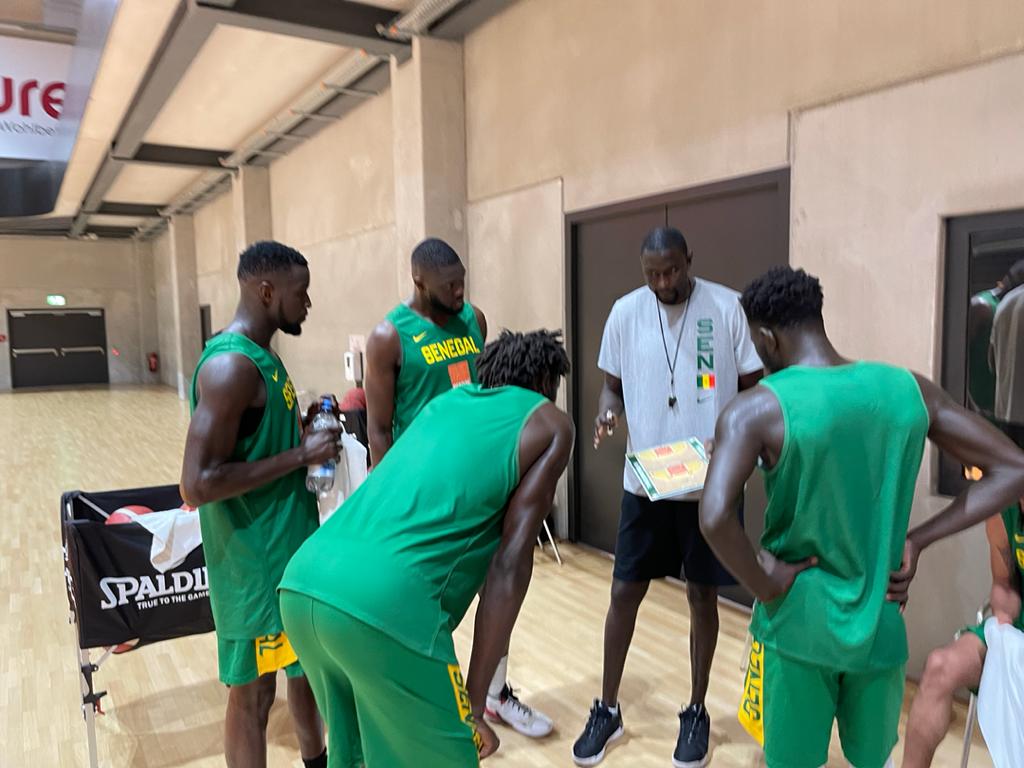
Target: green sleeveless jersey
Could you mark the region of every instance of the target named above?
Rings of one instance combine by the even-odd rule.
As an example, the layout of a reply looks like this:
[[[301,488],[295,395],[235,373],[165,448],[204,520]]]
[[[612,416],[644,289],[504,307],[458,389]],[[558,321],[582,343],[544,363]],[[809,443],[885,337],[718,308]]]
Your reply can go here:
[[[387,634],[410,649],[434,659],[453,658],[452,635],[484,581],[489,564],[501,538],[505,508],[519,481],[519,445],[521,433],[530,416],[546,401],[542,394],[515,387],[487,389],[469,384],[441,395],[426,406],[413,424],[350,498],[297,552],[285,572],[280,589],[307,595],[345,612]]]
[[[305,489],[305,467],[243,495],[203,505],[199,509],[202,537],[209,578],[211,606],[218,636],[231,640],[248,640],[282,631],[276,589],[288,560],[318,525],[318,512],[315,497]],[[201,367],[213,356],[230,353],[246,356],[260,370],[266,390],[266,405],[257,431],[239,440],[229,461],[242,462],[262,460],[298,446],[301,434],[301,419],[296,401],[296,391],[280,359],[242,334],[222,333],[210,339],[196,367],[191,388],[191,409],[197,407],[197,381]]]
[[[1004,524],[1017,569],[1017,581],[1018,589],[1024,591],[1024,519],[1019,507],[1015,505],[1003,511],[1002,516]],[[1013,626],[1024,631],[1024,610],[1016,618]]]
[[[435,397],[453,388],[478,381],[475,360],[483,348],[484,340],[472,306],[466,301],[462,310],[456,315],[451,316],[443,327],[438,326],[403,303],[395,307],[386,317],[398,332],[402,347],[402,361],[396,383],[393,424],[393,438],[397,441],[424,407]]]
[[[755,607],[750,630],[754,637],[783,656],[837,670],[856,672],[893,668],[905,662],[908,654],[905,626],[897,604],[885,601],[889,577],[900,565],[929,422],[928,413],[915,377],[907,370],[877,363],[861,362],[834,367],[789,367],[760,381],[777,397],[785,422],[785,439],[777,465],[764,472],[768,503],[761,545],[783,561],[794,562],[816,555],[820,564],[798,575],[790,591],[780,599]]]
[[[968,388],[971,398],[983,413],[991,414],[994,408],[996,380],[995,373],[989,365],[989,349],[992,330],[992,318],[977,329],[974,336],[969,340],[968,353]],[[998,304],[998,299],[989,289],[975,295],[991,307],[993,314]]]

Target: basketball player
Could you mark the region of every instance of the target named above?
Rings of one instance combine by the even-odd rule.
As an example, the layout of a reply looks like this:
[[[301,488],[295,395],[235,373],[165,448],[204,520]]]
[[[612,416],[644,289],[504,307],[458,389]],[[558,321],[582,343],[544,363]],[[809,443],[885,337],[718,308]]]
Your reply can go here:
[[[307,292],[310,278],[306,260],[299,252],[277,242],[257,242],[241,253],[237,270],[241,296],[235,317],[226,329],[209,341],[195,369],[191,391],[192,416],[182,465],[181,492],[186,503],[198,506],[217,636],[219,677],[230,688],[225,725],[225,748],[228,767],[249,768],[266,765],[266,729],[269,712],[276,693],[276,670],[284,668],[288,678],[288,700],[297,731],[302,758],[307,768],[325,768],[327,761],[322,726],[311,691],[283,629],[275,590],[288,560],[319,523],[315,497],[305,489],[305,468],[337,456],[339,431],[303,432],[294,386],[282,362],[269,346],[277,330],[297,336],[311,306]]]
[[[402,768],[475,766],[498,747],[498,738],[482,719],[490,681],[505,649],[531,577],[534,541],[550,508],[557,482],[567,464],[573,439],[572,421],[552,403],[569,365],[559,334],[543,331],[521,334],[504,331],[478,360],[480,383],[456,388],[431,401],[342,508],[300,548],[286,569],[280,588],[285,627],[307,671],[331,737],[331,768]],[[487,586],[477,610],[467,691],[455,656],[452,635],[487,576]]]
[[[914,699],[907,724],[906,742],[903,764],[904,768],[925,768],[931,765],[934,754],[949,728],[954,692],[963,687],[978,690],[988,648],[982,623],[965,629],[953,643],[933,651],[928,657],[918,692]],[[990,518],[986,523],[986,532],[990,546],[992,581],[990,604],[994,618],[1001,624],[1010,624],[1024,632],[1024,614],[1022,610],[1022,582],[1024,578],[1024,515],[1017,504],[1004,510],[1001,516]],[[1024,685],[1024,669],[1011,684],[1019,687]]]
[[[992,419],[995,409],[996,381],[994,361],[990,359],[990,343],[992,336],[994,318],[999,305],[1004,297],[1024,282],[1024,259],[1014,263],[993,288],[981,291],[971,298],[968,319],[968,377],[967,384],[969,400],[974,409]]]
[[[367,345],[366,399],[371,462],[376,466],[422,410],[432,399],[454,388],[477,381],[476,359],[486,341],[487,327],[484,313],[464,300],[466,270],[456,252],[441,239],[430,238],[417,245],[412,254],[412,275],[415,288],[411,299],[396,306],[370,335]],[[551,719],[518,699],[507,679],[507,651],[499,663],[491,685],[485,714],[493,722],[505,722],[524,735],[543,738],[554,728]]]
[[[901,606],[921,552],[931,544],[998,513],[1024,493],[1024,454],[986,420],[958,405],[934,383],[901,367],[842,358],[829,341],[822,320],[822,291],[818,280],[801,270],[778,266],[750,284],[741,298],[757,351],[771,375],[732,401],[720,417],[701,510],[701,528],[720,559],[758,600],[750,626],[754,641],[739,719],[764,745],[768,768],[817,768],[827,762],[833,721],[837,719],[844,755],[855,768],[880,768],[891,763],[903,694],[907,641]],[[907,533],[912,501],[926,437],[966,465],[981,467],[985,476],[934,517]],[[734,513],[734,501],[757,465],[763,467],[768,501],[760,553],[753,550]]]

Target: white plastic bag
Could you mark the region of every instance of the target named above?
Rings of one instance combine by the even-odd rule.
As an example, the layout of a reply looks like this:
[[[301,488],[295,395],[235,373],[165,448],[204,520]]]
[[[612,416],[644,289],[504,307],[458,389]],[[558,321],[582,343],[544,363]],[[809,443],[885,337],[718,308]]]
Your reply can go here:
[[[337,465],[334,485],[332,489],[318,500],[321,526],[342,504],[358,487],[367,478],[367,450],[354,436],[344,431],[341,436],[342,447],[341,458]]]
[[[1024,753],[1024,633],[1009,624],[999,624],[994,617],[985,622],[985,637],[988,648],[979,689],[978,704],[979,723],[994,765],[998,768],[1015,768],[1021,766]]]

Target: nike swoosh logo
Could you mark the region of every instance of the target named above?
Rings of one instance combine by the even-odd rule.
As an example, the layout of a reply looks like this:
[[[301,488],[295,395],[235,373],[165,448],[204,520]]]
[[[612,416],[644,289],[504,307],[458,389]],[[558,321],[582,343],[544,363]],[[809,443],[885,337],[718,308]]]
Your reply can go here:
[[[276,369],[272,377],[272,378],[274,382],[277,382],[279,378],[279,373]]]
[[[412,337],[414,342],[417,343],[421,341],[425,336],[428,332],[423,332],[419,334]]]

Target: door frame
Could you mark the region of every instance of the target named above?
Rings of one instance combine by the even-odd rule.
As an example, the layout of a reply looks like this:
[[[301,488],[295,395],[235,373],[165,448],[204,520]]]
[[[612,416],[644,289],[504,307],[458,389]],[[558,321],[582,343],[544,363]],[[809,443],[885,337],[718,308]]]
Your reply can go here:
[[[944,248],[940,265],[940,287],[937,299],[938,331],[936,338],[937,379],[941,387],[960,404],[966,404],[967,378],[967,334],[970,294],[971,235],[979,231],[1021,228],[1024,223],[1024,207],[979,213],[945,216],[943,220]],[[945,453],[936,451],[932,489],[936,495],[953,497],[967,486],[968,481],[963,478],[961,465]]]
[[[566,322],[565,344],[572,367],[566,392],[566,407],[578,430],[590,430],[589,415],[579,413],[579,378],[576,374],[580,365],[574,341],[577,333],[577,263],[579,258],[577,236],[579,225],[621,214],[694,201],[711,199],[768,188],[776,188],[790,199],[790,167],[787,165],[743,176],[735,177],[645,197],[632,199],[565,214],[564,225],[565,314]],[[575,450],[568,467],[567,517],[569,541],[579,541],[581,509],[579,504],[580,488],[579,455]],[[784,239],[788,245],[790,221],[788,215],[784,224]]]

